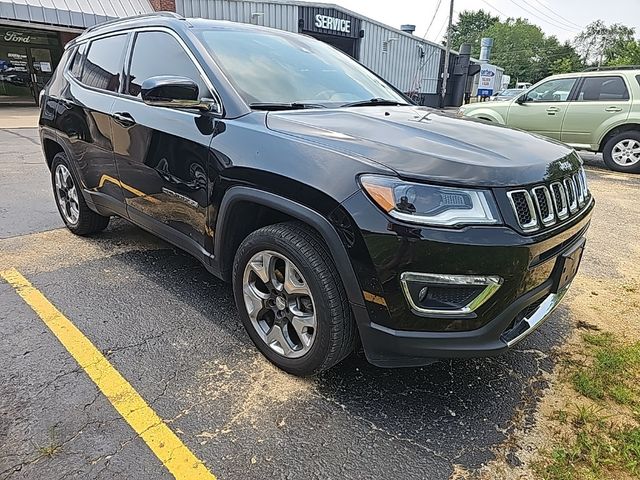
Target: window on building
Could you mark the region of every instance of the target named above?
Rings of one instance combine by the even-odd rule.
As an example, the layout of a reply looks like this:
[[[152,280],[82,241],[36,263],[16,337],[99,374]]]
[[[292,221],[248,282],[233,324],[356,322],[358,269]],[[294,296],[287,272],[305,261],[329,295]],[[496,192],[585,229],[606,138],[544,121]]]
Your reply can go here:
[[[625,83],[621,77],[617,76],[595,76],[585,78],[578,95],[577,101],[620,101],[629,99],[629,94]]]
[[[161,32],[141,32],[136,35],[128,76],[127,93],[139,98],[143,81],[154,76],[170,75],[189,78],[198,84],[200,97],[212,97],[207,87],[202,79],[198,69],[183,48],[174,37],[167,33]],[[171,59],[169,61],[162,59]]]
[[[126,45],[127,35],[117,35],[99,39],[91,42],[81,74],[81,82],[86,85],[105,90],[115,92],[119,91],[120,81],[120,75],[122,63],[122,58]]]

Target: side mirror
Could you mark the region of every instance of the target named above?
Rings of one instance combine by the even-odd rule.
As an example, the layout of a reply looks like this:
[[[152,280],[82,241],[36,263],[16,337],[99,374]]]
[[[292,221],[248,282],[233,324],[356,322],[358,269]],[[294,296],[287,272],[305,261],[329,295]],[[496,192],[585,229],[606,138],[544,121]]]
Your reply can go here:
[[[517,98],[515,102],[521,105],[527,102],[527,97],[529,96],[525,93],[526,94],[523,94],[518,97]]]
[[[194,81],[186,77],[170,76],[154,76],[143,81],[141,88],[141,97],[144,103],[151,106],[156,106],[174,108],[196,108],[202,110],[208,111],[212,110],[215,103],[211,100],[200,99],[199,94],[199,87]]]

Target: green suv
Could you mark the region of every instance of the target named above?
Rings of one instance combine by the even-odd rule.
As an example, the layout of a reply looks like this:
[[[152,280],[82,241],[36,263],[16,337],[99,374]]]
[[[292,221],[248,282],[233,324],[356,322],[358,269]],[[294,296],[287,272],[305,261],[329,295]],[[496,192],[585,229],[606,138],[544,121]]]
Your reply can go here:
[[[559,140],[575,148],[603,153],[604,161],[610,169],[623,172],[640,173],[640,69],[622,69],[614,70],[600,69],[595,71],[565,74],[548,77],[513,99],[507,101],[479,103],[461,106],[458,114],[467,117],[481,119],[525,130]]]

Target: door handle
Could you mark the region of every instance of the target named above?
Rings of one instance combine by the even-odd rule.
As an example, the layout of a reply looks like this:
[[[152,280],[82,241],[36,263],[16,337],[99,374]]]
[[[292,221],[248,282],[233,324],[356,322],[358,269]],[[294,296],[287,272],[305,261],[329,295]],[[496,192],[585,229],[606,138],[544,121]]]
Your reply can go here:
[[[622,108],[621,107],[611,106],[604,109],[606,110],[604,111],[609,112],[621,112],[622,110]]]
[[[117,112],[112,115],[112,116],[116,122],[122,125],[123,126],[127,127],[135,125],[136,123],[133,117],[127,112]]]
[[[555,113],[559,112],[561,108],[552,106],[550,108],[549,106],[546,110],[548,113],[548,115],[555,115]]]

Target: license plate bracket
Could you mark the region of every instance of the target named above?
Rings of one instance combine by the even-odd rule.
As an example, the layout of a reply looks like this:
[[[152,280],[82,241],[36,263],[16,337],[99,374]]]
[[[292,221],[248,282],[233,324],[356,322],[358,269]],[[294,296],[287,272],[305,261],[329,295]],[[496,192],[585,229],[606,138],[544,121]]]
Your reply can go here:
[[[579,267],[586,242],[585,238],[575,244],[567,251],[561,254],[557,259],[552,290],[553,294],[565,289],[571,282],[576,275]]]

